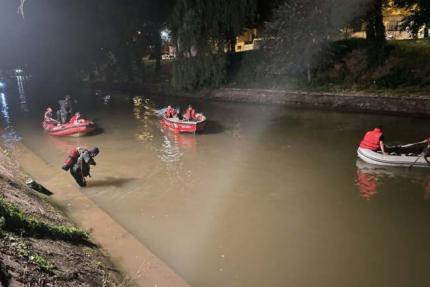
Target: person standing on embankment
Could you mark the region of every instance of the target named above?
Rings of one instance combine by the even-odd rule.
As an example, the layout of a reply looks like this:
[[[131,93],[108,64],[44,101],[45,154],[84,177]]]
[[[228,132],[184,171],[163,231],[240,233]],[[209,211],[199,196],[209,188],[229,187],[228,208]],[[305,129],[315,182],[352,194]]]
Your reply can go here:
[[[91,177],[90,172],[90,166],[92,165],[96,166],[96,162],[94,161],[94,157],[98,155],[99,151],[98,147],[94,147],[90,150],[80,147],[76,147],[71,150],[62,167],[62,169],[66,171],[70,169],[71,174],[80,187],[86,187],[86,177]]]

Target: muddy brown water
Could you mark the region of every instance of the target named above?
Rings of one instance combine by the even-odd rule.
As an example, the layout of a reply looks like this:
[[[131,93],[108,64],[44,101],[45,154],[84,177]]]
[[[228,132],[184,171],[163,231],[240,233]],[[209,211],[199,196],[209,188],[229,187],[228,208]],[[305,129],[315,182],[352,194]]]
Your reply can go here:
[[[14,145],[14,141],[22,142],[55,169],[59,169],[68,150],[75,145],[98,146],[101,150],[87,187],[81,191],[92,200],[193,286],[213,287],[228,286],[424,286],[430,285],[430,273],[426,270],[430,263],[428,238],[430,234],[430,169],[376,168],[356,160],[356,147],[364,132],[378,124],[383,124],[387,141],[407,143],[424,139],[430,132],[428,119],[353,113],[290,109],[286,107],[213,102],[141,95],[111,94],[111,100],[107,103],[90,91],[75,92],[78,109],[97,123],[103,130],[96,134],[81,138],[57,138],[46,135],[40,125],[43,108],[61,94],[28,90],[23,98],[19,90],[6,92],[0,100],[4,142]],[[207,130],[199,135],[176,134],[161,128],[159,120],[146,107],[158,108],[170,103],[183,107],[190,102],[209,118]]]

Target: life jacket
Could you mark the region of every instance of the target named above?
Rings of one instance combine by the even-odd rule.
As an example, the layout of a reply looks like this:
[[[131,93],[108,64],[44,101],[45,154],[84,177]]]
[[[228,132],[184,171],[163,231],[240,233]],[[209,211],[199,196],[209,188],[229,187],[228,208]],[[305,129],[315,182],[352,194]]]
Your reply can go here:
[[[72,148],[69,152],[68,156],[65,160],[64,163],[65,170],[68,170],[78,159],[82,151],[85,150],[85,149],[78,147],[74,148]]]
[[[168,108],[167,108],[165,112],[165,116],[169,118],[174,117],[176,114],[176,112],[174,108],[172,107]]]
[[[374,151],[376,151],[380,150],[380,140],[382,135],[383,135],[381,130],[378,128],[376,128],[371,131],[366,132],[366,133],[361,142],[360,143],[360,147]]]
[[[187,120],[191,120],[195,119],[195,113],[196,113],[194,109],[190,108],[185,112],[185,113],[183,117],[185,117],[183,118]]]
[[[74,123],[80,119],[81,118],[75,115],[73,115],[69,121],[69,123],[73,124]]]

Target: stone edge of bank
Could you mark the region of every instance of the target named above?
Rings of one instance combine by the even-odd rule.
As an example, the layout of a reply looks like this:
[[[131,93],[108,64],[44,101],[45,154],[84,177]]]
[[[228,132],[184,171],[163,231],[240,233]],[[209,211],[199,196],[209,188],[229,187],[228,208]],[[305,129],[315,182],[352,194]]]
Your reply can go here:
[[[179,96],[183,96],[221,101],[283,105],[293,107],[312,108],[346,111],[375,112],[417,115],[430,115],[430,95],[411,95],[393,96],[381,94],[377,94],[357,93],[353,92],[349,93],[325,93],[279,90],[222,88],[195,93],[179,94]]]

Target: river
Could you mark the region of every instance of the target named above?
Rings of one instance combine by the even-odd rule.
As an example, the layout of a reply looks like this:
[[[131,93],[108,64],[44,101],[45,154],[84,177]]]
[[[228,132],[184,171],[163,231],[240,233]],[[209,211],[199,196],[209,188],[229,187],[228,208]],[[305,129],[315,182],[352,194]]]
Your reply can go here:
[[[20,140],[54,169],[59,169],[70,148],[77,145],[101,148],[87,188],[80,190],[103,209],[193,286],[211,287],[228,286],[260,287],[265,286],[429,286],[430,246],[426,241],[430,233],[430,173],[424,169],[376,168],[356,160],[356,148],[364,132],[379,124],[383,125],[387,141],[404,143],[422,140],[428,136],[428,119],[421,118],[355,113],[293,109],[281,106],[212,102],[197,99],[163,98],[152,95],[111,93],[110,102],[90,91],[75,89],[70,94],[79,101],[74,106],[103,129],[97,134],[80,138],[54,138],[44,133],[40,124],[44,108],[49,104],[56,108],[56,100],[65,94],[63,89],[35,89],[21,87],[3,92],[0,101],[0,113],[3,129],[3,140],[8,145]],[[209,119],[206,132],[196,135],[181,135],[162,129],[159,120],[145,107],[160,108],[168,103],[184,107],[190,102]],[[72,177],[63,186],[74,184]]]

